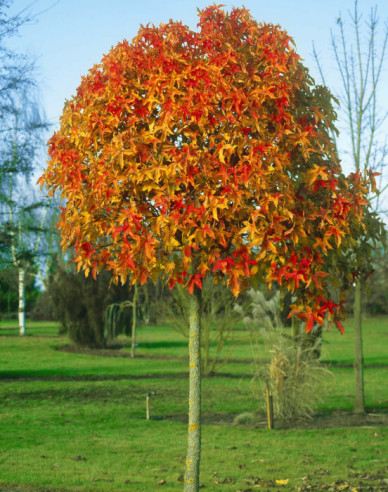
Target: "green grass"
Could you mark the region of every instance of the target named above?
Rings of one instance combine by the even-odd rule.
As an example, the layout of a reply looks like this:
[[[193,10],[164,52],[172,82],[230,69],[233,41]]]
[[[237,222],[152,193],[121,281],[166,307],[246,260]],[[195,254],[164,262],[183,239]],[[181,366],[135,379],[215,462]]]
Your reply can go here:
[[[16,322],[0,322],[0,491],[130,491],[181,490],[186,450],[186,419],[188,392],[187,369],[187,343],[174,331],[165,327],[139,328],[138,359],[62,352],[56,349],[69,342],[58,334],[54,323],[30,323],[27,336],[18,338]],[[251,429],[243,426],[207,424],[223,417],[264,409],[264,402],[254,399],[250,364],[230,362],[220,368],[220,375],[203,379],[203,419],[201,481],[208,490],[290,490],[316,484],[317,489],[340,480],[332,490],[339,490],[347,484],[371,486],[381,491],[381,480],[387,477],[388,427],[373,427],[279,430]],[[329,363],[332,374],[317,412],[324,413],[353,409],[352,328],[348,321],[344,337],[335,331],[325,332],[323,360]],[[388,318],[365,319],[364,330],[366,405],[382,413],[388,411],[388,356],[387,352]],[[251,359],[252,352],[248,342],[235,346],[232,359]],[[145,421],[145,397],[148,392],[156,392],[151,398],[151,421]],[[129,347],[125,345],[121,352],[129,354]],[[287,486],[275,481],[288,479]]]

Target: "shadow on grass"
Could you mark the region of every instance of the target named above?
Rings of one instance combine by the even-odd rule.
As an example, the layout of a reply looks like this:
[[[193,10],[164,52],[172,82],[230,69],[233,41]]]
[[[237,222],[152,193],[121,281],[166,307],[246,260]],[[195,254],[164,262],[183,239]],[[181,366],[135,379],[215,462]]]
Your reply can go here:
[[[98,375],[74,373],[67,373],[60,370],[23,370],[21,371],[0,371],[0,381],[6,383],[6,382],[25,381],[25,382],[32,381],[82,381],[87,382],[131,380],[135,381],[140,380],[180,379],[188,379],[189,372],[167,373],[132,374],[118,375]],[[241,379],[241,374],[237,374],[220,372],[209,375],[205,377],[212,378]]]
[[[105,348],[91,348],[70,344],[56,346],[52,346],[53,349],[61,352],[78,354],[105,357],[116,357],[131,358],[130,350],[131,346],[127,344],[114,343],[109,345]],[[184,360],[188,360],[188,356],[184,356],[163,354],[142,354],[137,351],[135,359],[158,359],[156,360],[164,359],[180,361]],[[181,342],[161,342],[157,347],[151,343],[142,343],[138,345],[137,349],[144,349],[166,347],[179,347]],[[182,345],[186,347],[186,344]]]
[[[129,384],[118,388],[113,388],[107,385],[101,386],[90,385],[76,388],[72,387],[62,387],[59,385],[54,388],[40,389],[36,389],[29,391],[25,391],[14,393],[7,398],[3,398],[2,403],[3,407],[9,405],[16,406],[20,403],[24,404],[25,406],[34,405],[33,402],[49,402],[54,405],[60,402],[71,402],[84,404],[88,402],[97,402],[106,403],[110,402],[128,404],[129,401],[132,405],[137,402],[143,402],[150,388],[137,384]],[[153,399],[158,398],[154,401],[170,401],[172,392],[164,389],[162,392],[152,391]],[[154,390],[158,383],[151,383]]]
[[[354,365],[352,361],[346,361],[330,360],[326,360],[322,362],[322,365],[331,368],[329,367],[348,368],[353,369]],[[366,368],[388,368],[388,364],[386,363],[381,363],[377,362],[377,363],[370,362],[368,363],[364,363],[363,367]],[[379,360],[381,359],[376,359]]]
[[[179,341],[165,341],[149,342],[145,342],[139,343],[139,347],[144,348],[150,349],[169,348],[176,348],[187,347],[188,345],[188,341],[186,340],[183,340]]]
[[[102,381],[135,380],[168,379],[180,379],[188,377],[188,372],[178,373],[167,373],[145,374],[105,375],[84,374],[75,372],[67,373],[62,370],[23,370],[19,371],[15,370],[5,371],[0,371],[0,379],[2,382],[21,381]]]

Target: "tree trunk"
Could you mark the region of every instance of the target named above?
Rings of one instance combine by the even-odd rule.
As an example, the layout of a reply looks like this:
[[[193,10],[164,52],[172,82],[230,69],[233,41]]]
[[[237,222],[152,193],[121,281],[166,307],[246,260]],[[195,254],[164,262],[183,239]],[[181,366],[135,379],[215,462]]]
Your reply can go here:
[[[300,344],[301,332],[301,325],[300,321],[295,317],[297,316],[293,316],[291,319],[292,334],[293,338],[295,344],[298,345]]]
[[[25,271],[24,267],[19,267],[18,271],[19,301],[18,317],[19,321],[19,333],[21,336],[25,335],[26,330],[25,317]]]
[[[134,358],[135,356],[135,351],[136,331],[136,320],[137,300],[137,292],[138,294],[137,288],[137,284],[135,284],[134,287],[134,291],[132,303],[132,328],[131,349],[131,357]]]
[[[200,345],[201,331],[200,309],[201,299],[201,290],[195,286],[193,294],[190,298],[189,325],[189,362],[190,366],[189,385],[189,412],[188,435],[188,446],[186,463],[185,484],[184,492],[197,492],[199,489],[199,479],[201,444],[201,349]]]
[[[356,280],[354,308],[354,347],[355,351],[354,358],[355,388],[355,407],[354,409],[355,413],[361,414],[365,413],[364,392],[363,363],[362,327],[362,284],[360,280]]]

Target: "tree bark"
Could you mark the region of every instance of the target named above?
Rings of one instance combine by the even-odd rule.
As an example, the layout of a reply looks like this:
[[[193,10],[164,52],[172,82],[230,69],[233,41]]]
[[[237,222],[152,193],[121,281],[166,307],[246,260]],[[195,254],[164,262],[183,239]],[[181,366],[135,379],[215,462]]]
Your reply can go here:
[[[137,288],[137,284],[135,284],[134,287],[134,291],[132,303],[132,325],[131,352],[131,357],[134,358],[135,356],[135,352],[136,332],[136,324],[137,316],[136,318],[137,302],[137,295],[138,293]]]
[[[355,406],[354,411],[358,414],[365,414],[364,391],[363,362],[362,326],[362,282],[358,279],[355,286],[354,315],[354,347],[355,351],[354,356],[355,389]]]
[[[18,276],[19,298],[19,307],[18,311],[19,327],[19,333],[22,337],[26,333],[25,314],[25,271],[24,267],[18,267]]]
[[[185,484],[184,492],[197,492],[199,489],[199,478],[201,447],[201,349],[200,345],[201,333],[200,307],[201,303],[201,290],[194,286],[194,294],[190,297],[189,326],[189,362],[190,366],[189,381],[189,412],[188,435],[188,446],[186,463]]]

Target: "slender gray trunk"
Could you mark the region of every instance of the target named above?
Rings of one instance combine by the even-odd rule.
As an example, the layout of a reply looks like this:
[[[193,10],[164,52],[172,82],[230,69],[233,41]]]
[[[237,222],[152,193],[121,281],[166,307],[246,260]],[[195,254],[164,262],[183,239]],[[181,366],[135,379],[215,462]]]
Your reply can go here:
[[[18,275],[19,297],[19,307],[18,311],[19,327],[19,333],[22,337],[26,333],[25,312],[25,271],[24,267],[20,266],[18,270]]]
[[[201,290],[194,286],[194,292],[190,299],[189,324],[189,362],[190,366],[189,385],[189,411],[188,434],[188,446],[186,463],[185,484],[184,492],[197,492],[199,488],[200,457],[201,453],[201,346],[200,348],[201,332],[200,307],[201,301]]]
[[[357,280],[355,287],[354,314],[354,347],[355,351],[354,358],[355,388],[355,407],[354,409],[355,413],[361,414],[365,413],[364,392],[363,362],[362,326],[362,284],[360,280]]]
[[[131,349],[131,357],[134,358],[135,356],[136,330],[136,323],[137,317],[136,319],[137,301],[137,284],[135,284],[134,287],[134,293],[132,303],[132,328]]]

